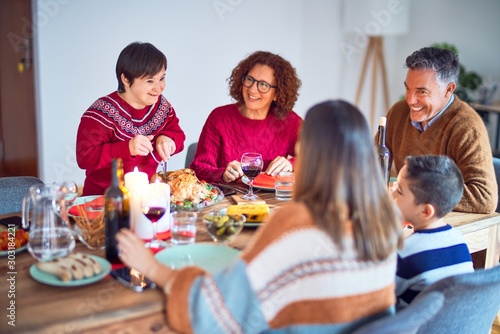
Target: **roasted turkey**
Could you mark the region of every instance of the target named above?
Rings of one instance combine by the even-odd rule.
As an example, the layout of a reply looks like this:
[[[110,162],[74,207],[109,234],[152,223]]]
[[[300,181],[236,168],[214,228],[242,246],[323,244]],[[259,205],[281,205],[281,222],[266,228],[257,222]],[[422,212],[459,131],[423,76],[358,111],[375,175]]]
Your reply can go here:
[[[168,183],[171,189],[171,202],[174,203],[178,201],[183,201],[187,200],[197,204],[204,200],[208,196],[210,196],[211,192],[196,176],[196,174],[192,169],[187,168],[174,171],[167,172],[166,176],[161,172],[152,176],[152,181],[158,177],[162,179],[162,181]]]

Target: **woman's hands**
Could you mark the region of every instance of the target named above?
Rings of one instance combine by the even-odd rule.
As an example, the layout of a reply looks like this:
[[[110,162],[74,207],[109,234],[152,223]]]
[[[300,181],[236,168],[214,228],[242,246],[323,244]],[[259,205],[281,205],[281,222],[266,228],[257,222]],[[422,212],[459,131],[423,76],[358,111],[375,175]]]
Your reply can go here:
[[[271,175],[276,174],[281,171],[293,171],[293,165],[289,160],[284,157],[278,156],[271,162],[265,172],[266,174]],[[239,161],[233,160],[235,161],[230,162],[226,168],[222,176],[223,181],[228,183],[233,182],[237,180],[244,175]]]
[[[222,176],[223,181],[226,182],[233,182],[235,181],[244,175],[243,171],[242,171],[240,162],[235,160],[229,163],[224,172]]]
[[[156,142],[156,149],[160,156],[163,161],[168,161],[171,155],[175,152],[176,148],[175,142],[170,138],[164,135],[161,135],[157,137]]]
[[[116,236],[116,240],[118,241],[119,257],[125,265],[140,272],[157,284],[162,287],[165,287],[172,275],[173,269],[159,263],[155,258],[151,250],[145,247],[143,241],[137,237],[134,233],[127,229],[121,229],[119,233]]]
[[[132,156],[146,156],[153,151],[153,146],[152,141],[154,137],[153,135],[143,136],[145,135],[137,135],[129,141],[129,149]],[[159,135],[156,140],[156,150],[160,156],[163,161],[168,161],[171,155],[175,152],[176,148],[175,142],[170,138],[164,135]]]
[[[116,235],[116,239],[118,242],[119,256],[123,263],[129,267],[139,271],[149,277],[148,269],[152,268],[156,261],[150,249],[146,248],[142,240],[138,238],[135,234],[128,229],[123,229]]]
[[[291,162],[287,159],[284,157],[278,156],[271,162],[265,172],[266,174],[271,175],[277,174],[278,172],[285,171],[293,171],[293,166]]]
[[[151,141],[154,137],[153,135],[146,136],[142,135],[137,135],[129,141],[129,149],[132,156],[146,156],[151,152],[153,151],[153,147]]]

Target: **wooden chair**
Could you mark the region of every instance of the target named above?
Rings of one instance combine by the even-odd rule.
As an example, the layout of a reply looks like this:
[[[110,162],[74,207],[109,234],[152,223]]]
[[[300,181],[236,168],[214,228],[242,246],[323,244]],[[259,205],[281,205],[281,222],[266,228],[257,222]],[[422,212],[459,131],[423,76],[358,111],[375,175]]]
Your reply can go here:
[[[35,184],[44,184],[41,180],[35,177],[31,176],[16,176],[14,177],[0,177],[0,215],[3,215],[21,212],[23,199],[26,194],[31,186]]]
[[[430,292],[404,309],[393,315],[387,316],[369,323],[353,332],[352,334],[412,334],[417,333],[418,329],[426,322],[434,318],[434,317],[443,306],[444,302],[444,296],[439,292]]]
[[[490,269],[481,269],[471,273],[452,276],[443,279],[425,288],[413,301],[410,306],[418,302],[428,294],[436,291],[442,293],[445,299],[444,304],[435,317],[426,322],[418,329],[417,333],[459,333],[464,334],[489,333],[495,318],[500,308],[500,265]]]

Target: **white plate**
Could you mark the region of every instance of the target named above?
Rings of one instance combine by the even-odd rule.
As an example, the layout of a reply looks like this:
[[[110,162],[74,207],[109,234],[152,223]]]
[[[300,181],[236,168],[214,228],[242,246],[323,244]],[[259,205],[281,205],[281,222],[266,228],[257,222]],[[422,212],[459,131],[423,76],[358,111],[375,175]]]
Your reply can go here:
[[[68,209],[68,215],[69,217],[73,217],[76,215],[72,215],[70,212],[70,209],[75,206],[84,204],[87,200],[92,200],[96,198],[103,196],[101,195],[94,195],[90,196],[83,196],[75,198],[74,202],[73,203]]]
[[[200,267],[210,273],[215,273],[223,269],[233,262],[240,252],[233,248],[227,246],[207,243],[198,243],[200,244],[180,245],[167,248],[154,255],[158,261],[164,264],[178,269],[184,266],[193,265]]]
[[[92,200],[96,198],[103,196],[101,195],[92,195],[90,196],[85,196],[77,197],[74,202],[73,205],[80,205],[85,203],[85,201],[89,199]]]
[[[86,285],[91,284],[100,280],[104,278],[111,270],[111,266],[110,262],[103,258],[96,256],[92,255],[88,255],[100,264],[102,271],[100,274],[91,277],[78,280],[64,281],[60,280],[57,276],[43,271],[37,268],[35,263],[30,267],[29,272],[33,279],[41,283],[53,286],[65,287],[69,287]]]

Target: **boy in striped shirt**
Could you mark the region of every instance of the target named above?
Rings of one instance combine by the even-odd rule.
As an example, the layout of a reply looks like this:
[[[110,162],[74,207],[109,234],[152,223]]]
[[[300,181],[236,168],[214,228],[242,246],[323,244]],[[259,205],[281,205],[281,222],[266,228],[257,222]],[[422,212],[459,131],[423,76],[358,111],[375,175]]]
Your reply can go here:
[[[398,251],[398,265],[396,275],[396,285],[397,309],[405,308],[415,296],[427,286],[445,277],[474,271],[469,251],[461,233],[444,222],[443,217],[453,209],[459,202],[462,196],[464,189],[462,174],[453,160],[446,156],[423,155],[421,156],[408,156],[405,160],[405,166],[400,170],[397,180],[397,187],[393,192],[393,196],[405,220],[413,225],[414,233],[406,239],[404,248]]]

